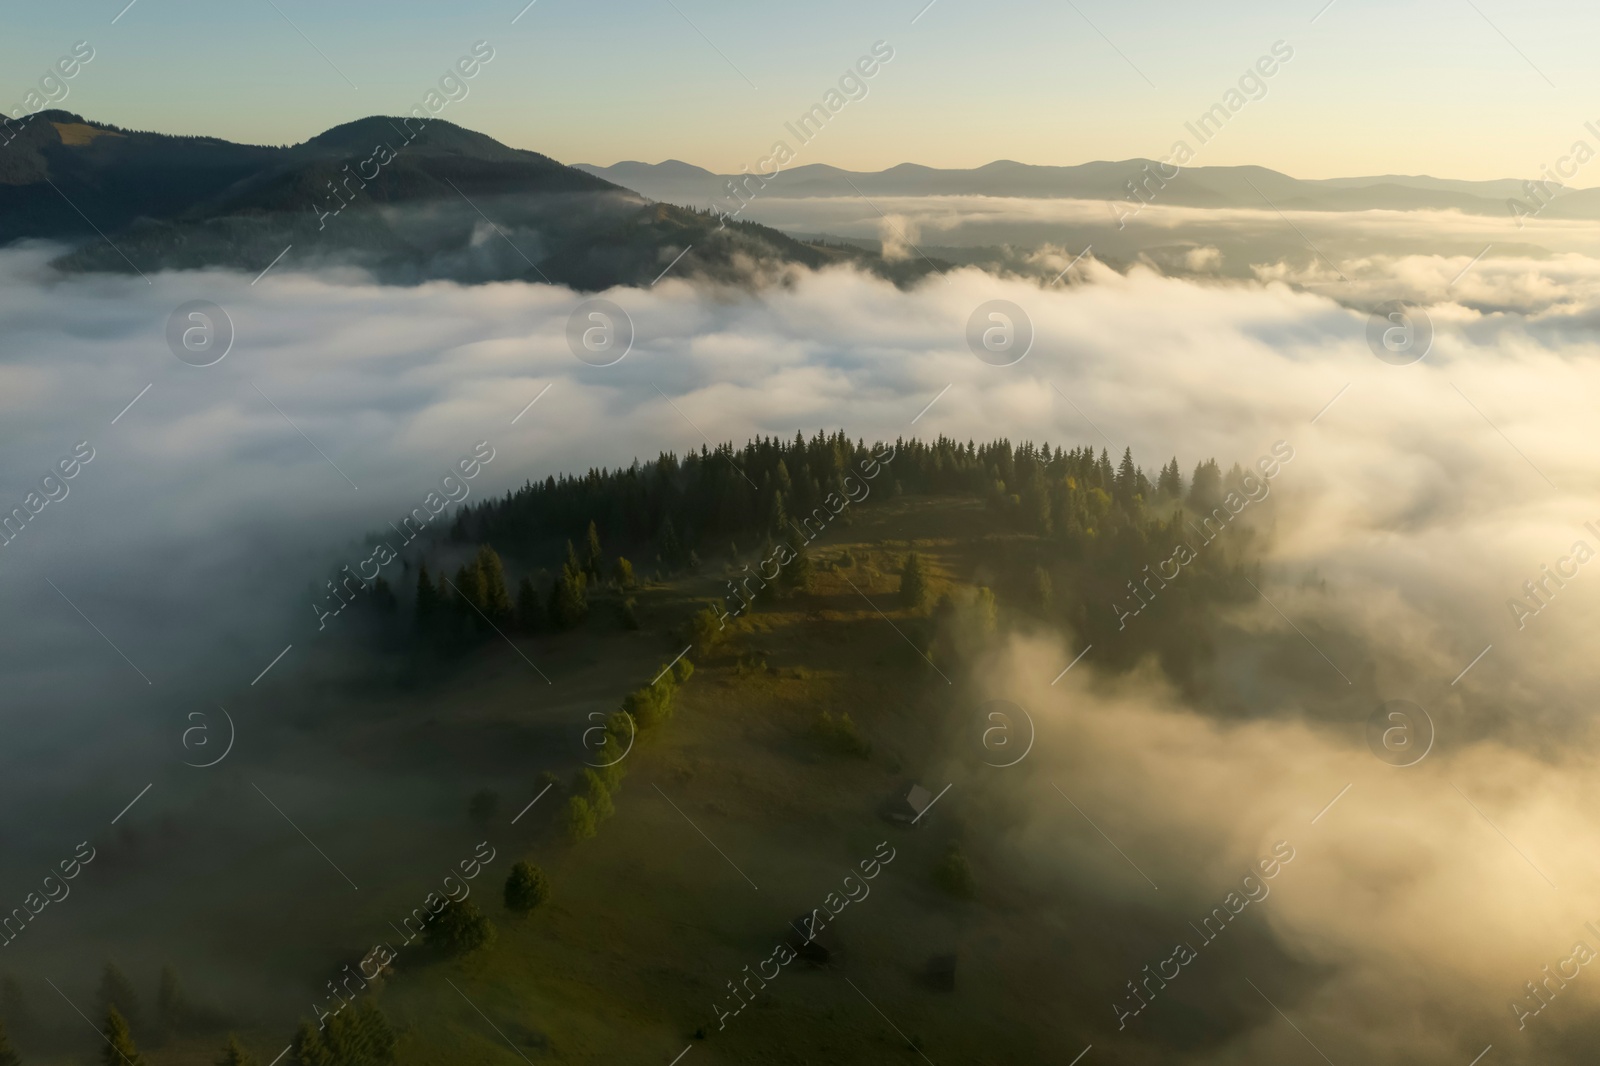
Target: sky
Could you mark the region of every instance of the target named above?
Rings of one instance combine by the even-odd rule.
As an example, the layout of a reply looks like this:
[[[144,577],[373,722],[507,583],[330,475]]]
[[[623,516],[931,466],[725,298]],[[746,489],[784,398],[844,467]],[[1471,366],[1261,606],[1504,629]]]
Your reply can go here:
[[[7,113],[78,40],[95,48],[60,106],[120,126],[262,143],[296,143],[334,125],[374,113],[406,113],[477,40],[489,41],[495,57],[441,117],[572,164],[679,159],[725,173],[756,163],[803,113],[880,40],[894,52],[825,132],[800,150],[797,161],[873,171],[907,161],[952,169],[1006,159],[1046,165],[1169,154],[1178,138],[1199,149],[1194,165],[1258,164],[1307,178],[1399,173],[1465,178],[1534,177],[1581,138],[1600,146],[1582,124],[1600,117],[1600,83],[1586,50],[1600,28],[1600,9],[1571,0],[1331,0],[1112,3],[1108,0],[881,0],[870,5],[824,0],[799,6],[712,0],[473,0],[445,5],[411,0],[242,0],[224,5],[176,0],[94,0],[78,4],[22,5],[7,13],[0,58]],[[1278,42],[1293,52],[1220,134],[1202,147],[1184,130]],[[1581,170],[1572,184],[1595,185]]]

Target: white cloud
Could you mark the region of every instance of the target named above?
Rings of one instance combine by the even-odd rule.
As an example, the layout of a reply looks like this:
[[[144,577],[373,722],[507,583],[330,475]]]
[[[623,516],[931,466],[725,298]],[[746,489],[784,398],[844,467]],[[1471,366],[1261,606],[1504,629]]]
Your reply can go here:
[[[1143,464],[1250,461],[1284,438],[1297,453],[1274,485],[1274,531],[1263,588],[1356,684],[1329,670],[1291,685],[1271,658],[1226,663],[1261,700],[1242,724],[1213,721],[1149,678],[1097,682],[1092,658],[1054,691],[1060,640],[1019,644],[1007,673],[1054,731],[1022,774],[1049,811],[1042,767],[1052,758],[1088,801],[1115,811],[1123,845],[1147,858],[1163,893],[1198,906],[1274,838],[1303,849],[1261,912],[1284,953],[1328,970],[1295,1012],[1350,1061],[1402,1061],[1400,1055],[1457,1055],[1482,1036],[1510,1061],[1533,1061],[1503,1002],[1577,936],[1595,885],[1594,751],[1588,703],[1600,680],[1591,644],[1600,616],[1600,569],[1586,568],[1521,632],[1505,603],[1580,536],[1600,512],[1591,428],[1600,372],[1592,329],[1600,268],[1576,253],[1545,261],[1486,258],[1451,290],[1464,259],[1371,258],[1354,285],[1360,299],[1425,298],[1439,332],[1432,355],[1409,368],[1381,363],[1365,345],[1366,315],[1283,282],[1306,279],[1282,268],[1263,284],[1197,283],[1082,263],[1091,284],[1045,288],[962,270],[907,291],[846,271],[798,275],[755,296],[667,279],[652,289],[609,292],[636,323],[634,351],[614,368],[587,367],[566,349],[566,318],[581,297],[540,285],[374,287],[354,275],[159,274],[152,279],[52,276],[39,249],[0,253],[1,494],[11,502],[78,440],[91,440],[98,457],[0,558],[16,751],[64,750],[61,728],[108,730],[84,764],[111,760],[128,734],[152,750],[179,706],[243,685],[281,648],[315,630],[304,592],[352,542],[413,506],[478,439],[499,449],[474,491],[501,493],[534,476],[619,464],[720,440],[839,427],[869,439],[905,433],[1133,449]],[[1062,813],[1019,826],[1012,846],[1112,897],[1140,886]],[[1375,697],[1424,702],[1441,728],[1438,754],[1409,772],[1378,764],[1359,735]],[[163,339],[168,313],[190,298],[226,306],[239,334],[225,362],[202,370],[175,360]],[[967,315],[996,297],[1025,307],[1037,331],[1032,353],[1009,369],[981,363],[964,346]],[[1296,1047],[1263,1024],[1195,1062],[1268,1061]],[[1275,612],[1258,603],[1236,613],[1266,648],[1303,647]],[[160,700],[44,581],[50,577],[161,687]],[[1561,888],[1555,894],[1454,791],[1463,788]],[[1551,1009],[1551,1032],[1589,1019],[1595,1002],[1585,986]],[[1349,780],[1357,786],[1318,827],[1308,819]],[[1460,1032],[1419,1032],[1408,1022],[1432,1011]],[[110,700],[133,701],[137,722],[107,717]],[[1457,686],[1450,680],[1489,643],[1495,646]],[[1495,295],[1517,314],[1472,309]],[[109,422],[147,384],[153,387],[115,426]],[[909,420],[948,385],[952,387],[913,428]],[[551,391],[513,426],[512,418],[548,384]]]

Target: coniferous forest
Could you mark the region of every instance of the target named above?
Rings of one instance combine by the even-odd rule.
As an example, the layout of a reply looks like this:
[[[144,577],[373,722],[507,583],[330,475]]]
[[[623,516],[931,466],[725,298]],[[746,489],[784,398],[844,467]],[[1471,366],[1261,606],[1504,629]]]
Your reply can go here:
[[[1111,660],[1126,665],[1152,650],[1180,680],[1209,647],[1198,617],[1207,603],[1246,600],[1253,594],[1245,578],[1264,508],[1255,506],[1249,522],[1233,523],[1233,515],[1265,497],[1264,480],[1236,465],[1225,474],[1214,460],[1200,460],[1186,477],[1175,457],[1147,474],[1127,448],[1115,464],[1106,449],[1024,443],[904,439],[869,446],[838,432],[752,440],[737,450],[731,444],[578,475],[553,476],[458,510],[447,536],[420,543],[408,617],[395,623],[426,645],[445,650],[467,647],[498,632],[559,632],[580,626],[589,615],[591,594],[602,588],[614,594],[623,626],[636,626],[631,591],[640,581],[737,561],[746,554],[767,560],[778,543],[811,566],[807,545],[835,523],[849,524],[853,510],[898,497],[966,498],[987,510],[998,530],[1024,538],[1004,554],[1001,594],[1091,642],[1106,641]],[[774,586],[791,592],[797,584],[792,572]],[[374,601],[392,613],[386,588]],[[1111,639],[1136,628],[1130,640]]]

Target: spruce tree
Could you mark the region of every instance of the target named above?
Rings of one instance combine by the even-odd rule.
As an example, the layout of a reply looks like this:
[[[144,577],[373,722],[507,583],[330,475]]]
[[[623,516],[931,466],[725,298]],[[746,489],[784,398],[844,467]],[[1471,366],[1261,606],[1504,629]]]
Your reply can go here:
[[[398,602],[392,587],[385,577],[380,576],[375,579],[372,600],[373,607],[381,614],[394,614],[398,607]]]
[[[1126,449],[1118,468],[1115,485],[1117,498],[1126,505],[1131,503],[1137,490],[1137,470],[1131,454],[1131,446]]]
[[[459,593],[455,598],[460,614],[477,620],[481,623],[481,615],[477,612],[484,611],[485,605],[484,576],[475,558],[473,562],[459,567],[454,579],[454,584]]]
[[[369,997],[326,1018],[320,1028],[307,1020],[301,1024],[292,1046],[296,1061],[302,1066],[392,1066],[395,1061],[396,1038],[386,1019]]]
[[[176,973],[171,965],[163,965],[160,974],[157,999],[157,1022],[159,1035],[163,1042],[180,1033],[190,1024],[192,1011],[179,985]]]
[[[97,993],[96,1003],[99,1014],[114,1014],[129,1027],[140,1026],[140,1013],[136,994],[129,978],[113,962],[107,962]]]
[[[807,542],[797,530],[790,529],[786,542],[794,557],[787,562],[780,574],[780,580],[786,588],[797,591],[809,591],[814,578],[814,567],[807,548]]]
[[[235,1035],[230,1034],[222,1052],[222,1057],[216,1062],[216,1066],[256,1066],[256,1060],[245,1051]]]
[[[417,581],[415,603],[415,617],[418,630],[425,630],[434,623],[438,609],[438,595],[425,562],[419,566]]]
[[[901,575],[899,593],[902,604],[910,609],[920,609],[925,603],[929,593],[928,581],[920,556],[915,551],[908,553]]]
[[[479,548],[475,561],[475,567],[478,571],[482,601],[479,605],[484,613],[495,626],[503,627],[510,624],[513,616],[513,606],[506,584],[502,561],[492,547],[485,545]]]
[[[552,624],[559,630],[572,629],[582,622],[587,613],[587,579],[583,571],[570,564],[564,566],[551,591],[549,613]]]
[[[525,575],[519,583],[516,609],[517,625],[522,631],[530,633],[541,631],[545,627],[546,615],[545,609],[531,577]]]
[[[1221,472],[1215,460],[1211,459],[1197,464],[1192,478],[1187,500],[1188,506],[1197,512],[1208,513],[1221,505],[1223,497]]]
[[[1030,597],[1035,608],[1042,612],[1046,612],[1051,608],[1053,601],[1053,583],[1049,573],[1043,566],[1035,567],[1030,590]]]
[[[775,534],[781,534],[788,526],[787,512],[785,506],[784,493],[780,490],[775,490],[771,498],[767,518],[768,530]]]
[[[675,568],[681,564],[683,553],[683,547],[670,516],[670,514],[664,521],[660,535],[660,550],[661,556],[669,568]]]
[[[1157,493],[1163,498],[1171,500],[1179,500],[1183,494],[1183,487],[1182,476],[1175,456],[1170,462],[1162,468],[1157,485]]]
[[[631,589],[635,587],[636,581],[632,564],[628,559],[620,556],[615,560],[613,575],[618,587],[622,589]]]
[[[591,519],[588,525],[584,563],[586,572],[591,580],[597,581],[602,577],[603,567],[603,556],[596,523]]]
[[[102,1052],[102,1066],[144,1066],[144,1061],[135,1047],[128,1022],[114,1005],[107,1010],[107,1017],[103,1034],[107,1045]]]

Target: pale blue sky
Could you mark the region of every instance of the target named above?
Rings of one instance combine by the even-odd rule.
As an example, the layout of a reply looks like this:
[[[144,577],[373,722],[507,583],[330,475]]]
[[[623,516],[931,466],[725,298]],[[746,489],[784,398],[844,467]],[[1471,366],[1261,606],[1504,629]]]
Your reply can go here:
[[[420,0],[139,0],[113,25],[126,0],[25,5],[7,14],[0,54],[5,111],[20,105],[32,83],[76,40],[88,39],[98,55],[72,82],[64,108],[119,125],[271,143],[299,141],[333,124],[369,114],[404,112],[478,39],[488,39],[498,55],[442,117],[569,162],[681,159],[721,171],[756,163],[785,132],[783,125],[818,100],[875,40],[889,41],[896,56],[797,159],[871,170],[907,161],[969,167],[999,158],[1053,164],[1166,153],[1190,120],[1215,102],[1279,39],[1296,53],[1194,162],[1257,163],[1306,177],[1395,172],[1460,177],[1532,177],[1584,135],[1583,120],[1600,118],[1600,82],[1588,51],[1600,32],[1600,9],[1571,0],[1516,5],[1506,0],[1337,0],[1313,23],[1325,0],[1119,3],[1094,0],[938,0],[913,23],[925,0],[762,5],[741,0],[539,0],[512,26],[524,0],[425,3]],[[1579,185],[1600,184],[1598,163],[1572,180]]]

